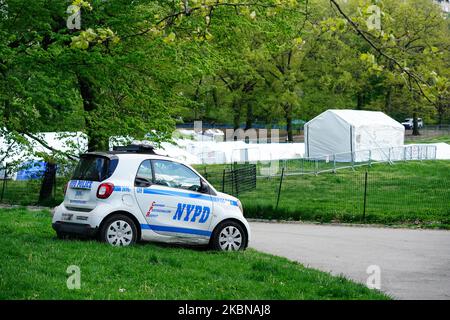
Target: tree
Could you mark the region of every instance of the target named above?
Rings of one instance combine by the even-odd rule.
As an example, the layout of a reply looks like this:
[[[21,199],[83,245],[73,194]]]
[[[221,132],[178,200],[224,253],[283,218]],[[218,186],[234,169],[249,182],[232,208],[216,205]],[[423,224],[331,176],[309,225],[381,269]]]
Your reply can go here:
[[[332,0],[293,1],[289,0],[222,1],[212,0],[168,1],[95,1],[75,0],[72,5],[81,12],[81,30],[69,30],[65,20],[75,12],[67,12],[67,2],[9,0],[6,7],[2,1],[0,20],[0,114],[3,121],[2,134],[19,143],[26,143],[24,137],[40,140],[38,132],[46,130],[83,130],[89,137],[89,150],[108,149],[109,137],[121,135],[142,138],[152,132],[151,138],[157,142],[168,138],[178,116],[194,108],[193,118],[206,117],[213,121],[231,119],[237,128],[244,118],[248,128],[258,119],[286,123],[292,141],[292,119],[301,115],[310,117],[328,106],[382,109],[401,117],[410,112],[432,116],[435,111],[444,120],[448,102],[448,23],[432,3],[417,0],[376,2],[380,10],[382,29],[372,28],[366,23],[374,14],[372,1],[349,1],[345,4]],[[51,146],[46,146],[53,155],[59,153]]]
[[[439,73],[444,76],[443,68],[437,67],[448,60],[449,35],[448,24],[439,7],[430,1],[410,0],[401,2],[389,0],[377,3],[382,9],[381,28],[371,28],[364,22],[368,15],[373,12],[369,10],[372,5],[368,0],[363,8],[354,1],[350,1],[346,7],[337,5],[336,1],[331,1],[349,23],[355,32],[371,46],[369,51],[361,55],[362,60],[366,63],[370,72],[378,75],[378,85],[384,88],[382,91],[385,103],[385,110],[396,113],[394,109],[403,109],[406,113],[413,114],[415,123],[413,133],[418,135],[417,118],[419,113],[431,117],[433,110],[437,105],[435,97],[430,94],[435,84],[433,74]],[[396,92],[400,94],[402,98],[400,103],[409,105],[409,109],[402,106],[393,109],[392,103]]]

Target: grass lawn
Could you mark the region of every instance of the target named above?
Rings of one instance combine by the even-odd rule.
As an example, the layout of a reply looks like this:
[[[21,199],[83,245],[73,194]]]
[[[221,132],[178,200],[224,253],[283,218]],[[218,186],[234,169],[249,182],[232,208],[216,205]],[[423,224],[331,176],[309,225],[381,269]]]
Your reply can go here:
[[[196,249],[161,246],[145,243],[126,248],[117,248],[94,241],[66,240],[57,240],[51,226],[51,217],[47,211],[31,212],[24,209],[0,209],[0,248],[2,259],[0,265],[0,299],[389,299],[386,295],[340,277],[334,277],[326,273],[307,268],[283,258],[260,253],[254,250],[234,253],[222,253]],[[66,270],[69,265],[78,265],[81,271],[81,290],[69,290],[66,285],[67,277]]]

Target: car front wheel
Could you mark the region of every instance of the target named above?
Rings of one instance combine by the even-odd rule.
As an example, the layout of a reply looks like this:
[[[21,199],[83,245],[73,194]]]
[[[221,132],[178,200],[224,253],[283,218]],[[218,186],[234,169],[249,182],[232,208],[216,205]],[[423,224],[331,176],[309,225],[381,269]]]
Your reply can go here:
[[[247,244],[247,240],[246,235],[242,227],[239,223],[232,221],[226,221],[219,224],[214,231],[211,240],[211,246],[214,250],[225,251],[233,251],[244,250]]]
[[[100,237],[102,241],[108,243],[113,246],[127,246],[135,243],[137,239],[137,228],[133,220],[124,215],[118,214],[112,216],[106,220],[101,229]]]

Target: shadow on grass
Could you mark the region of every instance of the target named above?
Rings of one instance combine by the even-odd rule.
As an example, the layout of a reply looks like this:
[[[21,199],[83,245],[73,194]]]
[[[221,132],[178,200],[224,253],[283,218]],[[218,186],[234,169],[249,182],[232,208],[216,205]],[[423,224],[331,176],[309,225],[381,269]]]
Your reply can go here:
[[[215,253],[220,252],[210,249],[208,245],[200,245],[184,243],[166,243],[162,242],[150,241],[139,240],[132,246],[140,247],[144,247],[150,245],[157,246],[155,247],[162,248],[183,249],[195,251],[200,252],[208,252]],[[94,237],[90,237],[81,235],[71,234],[72,235],[67,235],[63,238],[59,238],[55,235],[51,240],[58,241],[78,241],[82,243],[94,242],[103,244],[108,245],[108,244],[100,240],[98,236]]]

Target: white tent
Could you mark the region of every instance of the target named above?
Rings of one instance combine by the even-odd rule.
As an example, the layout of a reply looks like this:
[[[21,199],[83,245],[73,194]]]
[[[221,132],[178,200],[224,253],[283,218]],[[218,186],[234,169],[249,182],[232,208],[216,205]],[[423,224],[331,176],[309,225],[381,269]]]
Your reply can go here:
[[[387,153],[395,152],[396,147],[402,147],[404,143],[404,129],[403,125],[381,112],[375,111],[347,110],[327,110],[321,114],[305,124],[305,152],[307,157],[314,158],[321,158],[327,155],[336,155],[336,160],[348,162],[352,160],[356,162],[367,161],[369,157],[373,160],[379,160],[388,158]]]

